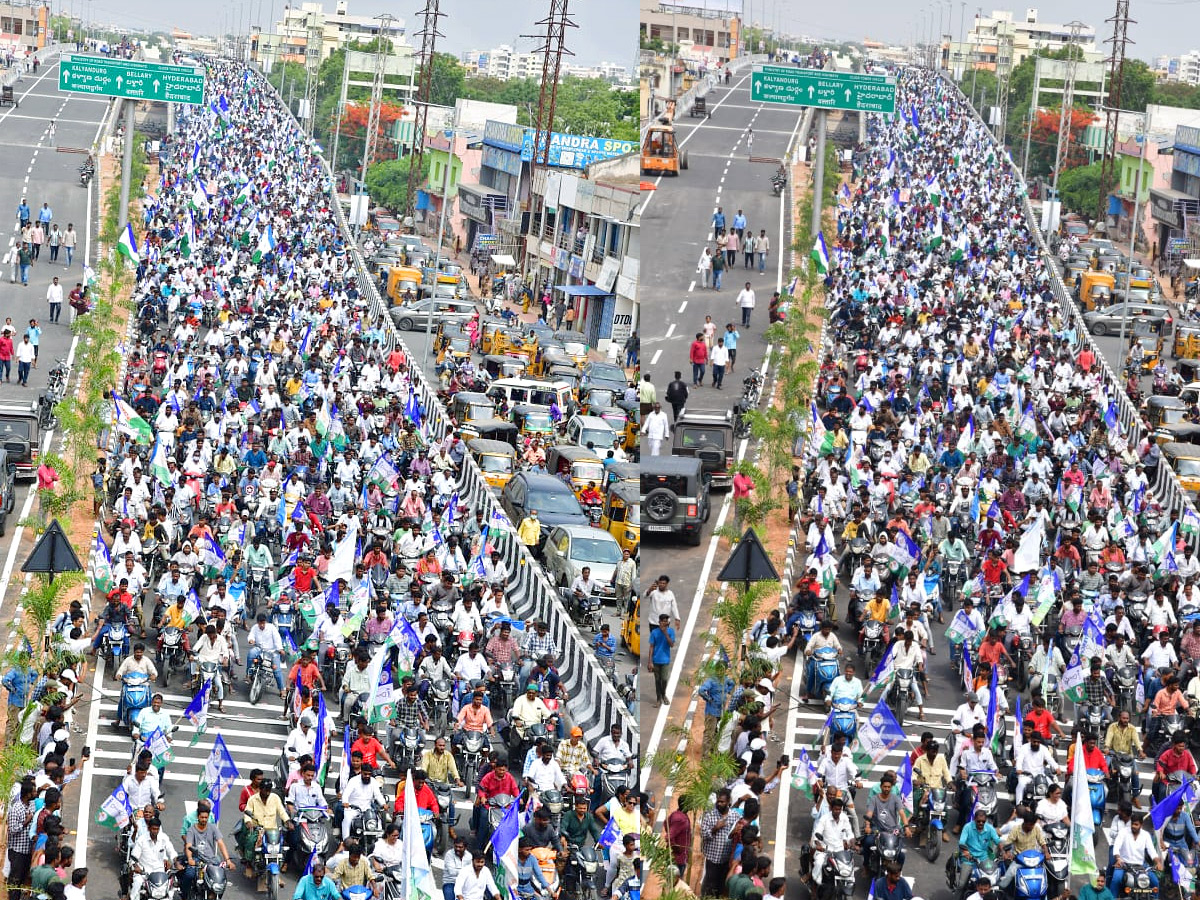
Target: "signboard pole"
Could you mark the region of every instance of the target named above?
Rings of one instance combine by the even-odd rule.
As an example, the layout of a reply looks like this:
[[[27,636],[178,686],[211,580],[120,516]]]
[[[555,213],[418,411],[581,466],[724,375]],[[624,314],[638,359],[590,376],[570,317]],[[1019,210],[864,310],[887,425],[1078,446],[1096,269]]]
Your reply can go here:
[[[813,163],[814,175],[812,193],[813,204],[811,228],[813,241],[821,230],[826,138],[826,111],[817,107],[814,111],[816,133],[816,141],[815,159]]]
[[[175,127],[176,104],[172,102],[166,103],[167,109],[167,134],[170,135],[174,133]]]
[[[136,101],[127,99],[123,101],[125,105],[124,144],[122,163],[122,176],[120,192],[119,213],[118,219],[119,227],[124,225],[128,220],[128,208],[130,192],[131,172],[131,167],[135,141],[134,134],[134,116]]]

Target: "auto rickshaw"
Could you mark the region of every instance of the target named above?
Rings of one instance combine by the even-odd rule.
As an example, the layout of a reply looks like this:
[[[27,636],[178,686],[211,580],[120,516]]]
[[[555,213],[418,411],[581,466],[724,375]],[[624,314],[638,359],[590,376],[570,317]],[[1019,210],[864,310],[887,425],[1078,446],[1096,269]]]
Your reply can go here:
[[[628,601],[629,605],[624,613],[621,630],[622,641],[629,651],[636,657],[640,657],[640,597],[635,593]]]
[[[1153,395],[1146,401],[1145,414],[1150,426],[1154,430],[1155,439],[1160,445],[1176,439],[1172,435],[1173,427],[1187,423],[1187,405],[1179,398],[1162,395]]]
[[[1176,474],[1181,486],[1188,491],[1200,490],[1200,445],[1193,443],[1170,442],[1161,446],[1164,460]]]
[[[560,331],[555,333],[555,338],[561,343],[564,350],[580,368],[584,367],[588,361],[588,344],[582,333],[571,331]]]
[[[458,363],[469,360],[472,356],[469,337],[456,335],[444,339],[438,351],[436,362],[439,367],[444,366],[448,361]]]
[[[494,418],[474,421],[461,427],[460,431],[465,438],[472,439],[476,438],[506,443],[516,449],[519,436],[518,430],[512,423],[499,418]]]
[[[525,375],[528,369],[527,361],[523,357],[494,354],[484,356],[481,366],[491,379],[521,377]]]
[[[636,407],[631,410],[626,409],[627,417],[624,433],[624,441],[623,446],[630,455],[637,457],[640,447],[638,439],[641,422],[641,409]]]
[[[496,418],[496,411],[494,402],[484,393],[461,391],[451,397],[450,408],[450,414],[461,427],[476,423],[488,421]]]
[[[636,485],[640,491],[640,468],[638,464],[630,461],[625,461],[606,466],[606,482],[609,488],[619,484]]]
[[[480,352],[485,355],[503,353],[502,348],[507,345],[507,339],[500,336],[508,328],[507,324],[503,319],[488,317],[484,317],[480,323]]]
[[[1178,325],[1175,329],[1171,354],[1173,359],[1200,359],[1200,326]]]
[[[494,338],[492,354],[519,356],[524,357],[527,362],[532,362],[537,352],[537,342],[536,338],[526,336],[518,328],[508,328],[499,330]]]
[[[522,438],[527,438],[535,435],[552,440],[557,432],[556,425],[551,419],[549,407],[530,404],[520,404],[512,408],[512,421]]]
[[[622,446],[625,446],[625,434],[628,421],[628,417],[625,411],[615,407],[593,407],[587,414],[599,417],[603,419],[611,425],[615,432],[622,436]]]
[[[481,438],[468,441],[468,450],[478,466],[487,484],[495,489],[502,489],[512,477],[516,466],[516,453],[514,447],[506,442]]]
[[[531,372],[539,377],[545,377],[545,373],[553,366],[562,364],[573,365],[573,361],[562,347],[555,345],[547,346],[543,345],[540,350],[531,368]]]
[[[580,370],[572,363],[555,363],[548,368],[543,377],[558,382],[565,382],[570,386],[573,396],[577,396],[582,376]]]
[[[588,387],[581,392],[580,405],[582,414],[595,415],[594,409],[615,408],[618,401],[622,396],[610,388],[598,387]]]
[[[1141,368],[1144,373],[1150,373],[1156,366],[1160,358],[1164,342],[1161,336],[1151,334],[1134,336],[1133,342],[1140,345],[1142,349],[1142,359]]]
[[[603,510],[600,527],[612,534],[623,550],[629,550],[632,555],[637,556],[640,540],[640,488],[627,484],[618,483],[611,486],[605,495]]]
[[[572,445],[562,445],[548,448],[545,466],[548,473],[557,476],[569,475],[573,488],[578,498],[589,484],[594,485],[597,490],[601,489],[604,483],[604,467],[600,457],[585,448]]]

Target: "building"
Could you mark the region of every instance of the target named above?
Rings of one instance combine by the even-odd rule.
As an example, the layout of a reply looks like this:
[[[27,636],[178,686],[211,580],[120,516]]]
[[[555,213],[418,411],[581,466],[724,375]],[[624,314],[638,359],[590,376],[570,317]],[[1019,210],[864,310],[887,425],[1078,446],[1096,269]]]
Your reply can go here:
[[[542,55],[532,52],[519,52],[509,45],[501,45],[490,50],[472,50],[462,53],[460,59],[469,76],[493,78],[502,81],[532,77],[540,79],[543,66]]]
[[[640,157],[637,151],[615,158],[593,162],[578,172],[538,169],[531,183],[534,204],[542,210],[540,216],[531,217],[525,245],[527,279],[539,297],[548,292],[555,299],[562,297],[577,310],[576,326],[586,338],[588,345],[606,353],[612,343],[619,349],[632,331],[640,326],[637,293],[640,263]]]
[[[1194,50],[1180,56],[1175,63],[1175,68],[1172,73],[1168,65],[1168,76],[1169,80],[1192,85],[1200,85],[1200,51]]]
[[[643,42],[657,40],[667,46],[677,45],[699,64],[714,68],[740,55],[741,33],[741,0],[640,0],[640,34]]]
[[[1085,24],[1073,39],[1071,28],[1066,25],[1039,22],[1037,8],[1026,8],[1024,19],[1017,19],[1012,11],[994,10],[989,17],[976,14],[970,29],[960,43],[947,33],[938,38],[940,64],[943,69],[958,72],[975,68],[990,71],[1007,69],[1008,52],[1011,48],[1011,63],[1013,67],[1040,50],[1058,51],[1072,42],[1083,49],[1085,62],[1098,62],[1105,56],[1097,46],[1095,28]]]
[[[10,3],[0,3],[0,54],[11,54],[18,56],[44,48],[48,39],[50,6],[31,3],[22,4]]]
[[[1170,189],[1153,188],[1150,198],[1152,219],[1159,227],[1159,245],[1164,255],[1194,257],[1200,256],[1200,126],[1179,126],[1175,131]]]
[[[1123,245],[1128,244],[1136,194],[1136,203],[1140,204],[1137,226],[1136,246],[1148,252],[1155,243],[1161,246],[1158,226],[1152,214],[1151,194],[1171,189],[1173,159],[1171,138],[1158,139],[1152,135],[1146,142],[1144,160],[1141,135],[1134,135],[1115,144],[1117,186],[1110,195],[1107,222],[1109,237]]]
[[[324,60],[341,48],[352,42],[368,43],[376,39],[382,22],[376,17],[351,15],[348,10],[348,0],[337,0],[334,14],[327,14],[320,2],[304,2],[299,6],[285,6],[281,20],[275,23],[271,32],[253,31],[251,36],[252,58],[268,68],[276,62],[285,61],[304,64],[310,39],[318,39],[320,47],[320,59]],[[385,33],[397,52],[407,45],[404,19],[393,17]]]

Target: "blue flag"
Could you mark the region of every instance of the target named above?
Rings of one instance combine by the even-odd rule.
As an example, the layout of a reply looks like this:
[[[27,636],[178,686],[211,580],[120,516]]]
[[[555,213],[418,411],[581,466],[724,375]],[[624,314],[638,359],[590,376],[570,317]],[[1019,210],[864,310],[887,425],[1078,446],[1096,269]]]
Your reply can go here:
[[[1189,779],[1183,784],[1157,804],[1152,807],[1151,817],[1155,830],[1161,829],[1166,822],[1175,812],[1182,802],[1190,803],[1196,801],[1195,782]]]
[[[614,816],[609,818],[607,825],[596,842],[598,847],[603,848],[609,847],[613,844],[621,833]]]
[[[503,858],[514,846],[518,840],[520,829],[520,817],[518,807],[521,797],[517,797],[505,810],[503,816],[492,835],[492,843],[494,858],[500,865]]]

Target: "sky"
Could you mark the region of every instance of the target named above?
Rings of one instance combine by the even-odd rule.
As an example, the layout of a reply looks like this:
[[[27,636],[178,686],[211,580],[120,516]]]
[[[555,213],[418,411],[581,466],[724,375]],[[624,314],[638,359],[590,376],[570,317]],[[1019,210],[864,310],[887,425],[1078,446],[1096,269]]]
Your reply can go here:
[[[809,0],[746,0],[748,10],[756,20],[766,16],[770,21],[777,14],[784,19],[784,30],[843,41],[855,41],[867,38],[892,43],[909,43],[912,39],[915,23],[923,17],[926,22],[932,7],[934,32],[939,28],[939,10],[947,9],[944,3],[931,0],[853,0],[849,3],[813,3]],[[1183,22],[1195,23],[1200,17],[1200,0],[1130,0],[1130,15],[1137,23],[1129,25],[1128,36],[1133,42],[1127,49],[1126,56],[1151,61],[1154,56],[1179,54],[1200,47],[1200,38],[1193,28],[1180,27]],[[1115,0],[1042,0],[987,2],[966,3],[966,29],[979,7],[987,17],[993,9],[1010,9],[1016,17],[1023,17],[1027,7],[1037,8],[1039,22],[1066,23],[1076,19],[1096,29],[1098,43],[1111,35],[1111,26],[1104,22],[1115,13]],[[950,0],[953,24],[946,23],[946,12],[941,15],[946,32],[958,38],[963,7],[961,0]]]
[[[77,16],[92,16],[96,21],[164,31],[176,27],[199,34],[222,31],[231,17],[243,25],[278,21],[284,6],[284,0],[214,0],[200,4],[192,0],[157,0],[152,4],[122,0],[54,0],[54,10]],[[518,37],[541,30],[534,23],[548,15],[549,0],[441,0],[440,9],[444,14],[439,29],[445,37],[440,39],[438,49],[459,56],[463,50],[488,49],[504,43],[526,52],[536,48],[539,42]],[[576,0],[569,7],[570,16],[580,27],[567,30],[567,47],[575,54],[569,64],[592,65],[605,61],[632,67],[636,60],[638,44],[638,0]],[[422,0],[349,0],[350,14],[372,16],[387,12],[404,19],[410,36],[421,27],[416,13],[425,6]],[[326,13],[333,13],[336,0],[323,0]]]

